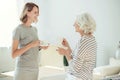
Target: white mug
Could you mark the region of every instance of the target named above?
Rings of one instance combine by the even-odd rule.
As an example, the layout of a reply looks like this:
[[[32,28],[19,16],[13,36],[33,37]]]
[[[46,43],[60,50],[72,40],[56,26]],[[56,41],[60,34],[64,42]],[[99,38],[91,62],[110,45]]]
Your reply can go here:
[[[48,46],[50,44],[44,41],[40,41],[40,46]]]

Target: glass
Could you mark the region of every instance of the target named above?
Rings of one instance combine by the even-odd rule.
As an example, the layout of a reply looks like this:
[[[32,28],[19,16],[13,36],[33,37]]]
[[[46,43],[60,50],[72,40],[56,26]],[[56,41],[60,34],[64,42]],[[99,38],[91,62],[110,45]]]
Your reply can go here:
[[[63,45],[62,44],[64,38],[63,37],[59,37],[58,39],[57,46],[58,47],[65,49],[66,49],[68,48]]]
[[[40,41],[40,46],[49,46],[49,43],[44,41]]]

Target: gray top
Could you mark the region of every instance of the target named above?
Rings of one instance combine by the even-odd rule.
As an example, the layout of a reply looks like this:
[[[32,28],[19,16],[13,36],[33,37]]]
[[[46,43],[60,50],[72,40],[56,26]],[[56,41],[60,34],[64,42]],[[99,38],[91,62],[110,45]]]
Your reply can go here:
[[[13,35],[13,39],[15,40],[19,40],[19,48],[21,48],[25,46],[33,41],[38,40],[37,28],[36,30],[36,28],[31,26],[32,27],[27,27],[22,24],[18,25],[18,26],[15,30]],[[17,67],[20,68],[33,68],[31,69],[36,68],[38,68],[38,56],[39,48],[37,47],[36,47],[29,49],[29,50],[22,54],[23,55],[18,56],[17,61]]]

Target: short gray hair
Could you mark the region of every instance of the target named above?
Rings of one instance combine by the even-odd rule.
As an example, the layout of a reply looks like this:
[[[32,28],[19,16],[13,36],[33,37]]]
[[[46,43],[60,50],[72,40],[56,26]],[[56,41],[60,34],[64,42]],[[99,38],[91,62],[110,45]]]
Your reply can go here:
[[[88,34],[92,34],[95,30],[96,29],[96,25],[95,21],[92,16],[88,13],[83,13],[81,14],[76,17],[76,21],[78,25],[84,32],[84,33]]]

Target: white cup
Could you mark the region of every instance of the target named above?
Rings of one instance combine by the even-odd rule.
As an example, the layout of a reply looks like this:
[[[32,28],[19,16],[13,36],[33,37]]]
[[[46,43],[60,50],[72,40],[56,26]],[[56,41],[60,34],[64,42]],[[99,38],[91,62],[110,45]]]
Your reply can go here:
[[[50,44],[44,41],[40,41],[40,46],[48,46]]]

